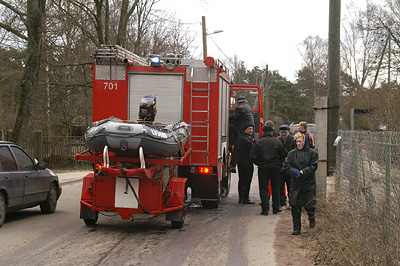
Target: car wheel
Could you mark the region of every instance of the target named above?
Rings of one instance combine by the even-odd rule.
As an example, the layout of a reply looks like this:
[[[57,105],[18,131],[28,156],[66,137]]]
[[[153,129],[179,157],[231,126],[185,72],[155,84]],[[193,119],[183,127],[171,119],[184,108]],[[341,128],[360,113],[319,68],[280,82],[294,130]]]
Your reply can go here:
[[[41,211],[43,214],[47,214],[54,213],[56,209],[57,203],[57,191],[56,187],[54,183],[52,183],[50,187],[49,193],[48,193],[46,201],[40,204]]]
[[[6,214],[6,204],[4,196],[1,192],[0,194],[0,227],[2,226],[5,220]]]
[[[98,219],[98,213],[96,210],[95,217],[94,219],[84,219],[85,224],[88,226],[93,226],[97,223]]]

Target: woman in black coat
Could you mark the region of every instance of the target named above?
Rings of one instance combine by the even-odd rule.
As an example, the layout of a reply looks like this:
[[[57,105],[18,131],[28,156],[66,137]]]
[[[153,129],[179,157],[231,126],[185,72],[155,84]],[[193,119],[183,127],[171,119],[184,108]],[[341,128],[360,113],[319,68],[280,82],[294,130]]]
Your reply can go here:
[[[308,146],[304,147],[304,136],[300,133],[298,133],[294,136],[296,144],[296,148],[289,152],[287,158],[283,164],[282,169],[283,172],[292,177],[292,179],[289,202],[292,207],[292,214],[294,230],[292,234],[297,236],[301,231],[301,212],[303,206],[306,210],[308,215],[311,228],[314,228],[316,224],[315,220],[316,190],[316,182],[315,171],[317,170],[318,162],[318,152]]]

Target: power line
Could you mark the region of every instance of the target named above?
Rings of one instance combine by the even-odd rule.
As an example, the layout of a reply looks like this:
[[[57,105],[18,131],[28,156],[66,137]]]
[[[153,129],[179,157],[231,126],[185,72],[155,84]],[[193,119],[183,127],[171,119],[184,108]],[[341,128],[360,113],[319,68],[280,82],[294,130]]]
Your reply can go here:
[[[159,16],[152,13],[150,13],[150,15],[163,20],[166,21],[177,24],[188,25],[201,25],[201,24],[200,20],[199,22],[189,23],[179,22],[169,19],[168,19],[164,17]]]
[[[219,50],[231,64],[233,64],[232,60],[228,57],[216,43],[212,38],[213,37],[209,37],[211,40],[216,46]]]

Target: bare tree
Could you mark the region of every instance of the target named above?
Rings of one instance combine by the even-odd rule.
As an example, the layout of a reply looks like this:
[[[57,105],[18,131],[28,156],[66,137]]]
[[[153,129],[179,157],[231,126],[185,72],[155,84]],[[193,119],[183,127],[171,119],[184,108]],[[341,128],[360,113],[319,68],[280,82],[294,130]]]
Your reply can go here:
[[[245,62],[239,59],[237,55],[235,54],[233,59],[231,68],[232,70],[232,80],[234,84],[248,84],[247,75],[247,69],[245,65]]]
[[[302,69],[298,73],[298,79],[299,87],[303,93],[312,98],[311,104],[313,105],[313,99],[318,96],[326,96],[327,90],[327,70],[328,56],[327,51],[328,45],[327,41],[318,36],[313,37],[309,36],[303,41],[300,52],[304,62]]]
[[[376,23],[374,23],[373,14],[370,9],[364,11],[357,8],[352,4],[347,7],[347,11],[343,21],[343,35],[341,43],[342,66],[342,70],[353,78],[354,84],[357,86],[356,89],[361,89],[371,84],[376,70],[376,62],[382,48],[381,41],[381,35],[376,33]]]
[[[130,8],[129,5],[129,0],[122,0],[121,13],[120,17],[116,42],[117,45],[125,46],[126,44],[128,23],[132,15],[132,14],[137,7],[139,0],[135,0],[135,1]]]
[[[0,24],[0,27],[13,34],[23,40],[27,40],[27,44],[26,48],[27,54],[23,77],[20,84],[21,92],[19,102],[19,107],[13,134],[13,141],[24,145],[26,140],[31,123],[34,108],[35,94],[38,87],[40,70],[42,61],[43,39],[42,40],[46,19],[46,0],[28,0],[22,10],[26,10],[26,12],[20,10],[19,6],[13,6],[10,2],[0,1],[0,3],[10,11],[10,17],[18,18],[19,23],[14,24],[12,19],[10,20],[6,20]]]

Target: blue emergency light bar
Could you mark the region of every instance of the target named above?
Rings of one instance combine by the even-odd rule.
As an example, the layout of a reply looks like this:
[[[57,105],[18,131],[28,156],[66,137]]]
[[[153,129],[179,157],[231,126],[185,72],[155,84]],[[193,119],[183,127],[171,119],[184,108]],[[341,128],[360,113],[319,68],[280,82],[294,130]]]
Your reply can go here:
[[[151,66],[161,66],[161,61],[160,57],[152,57],[151,60]]]

